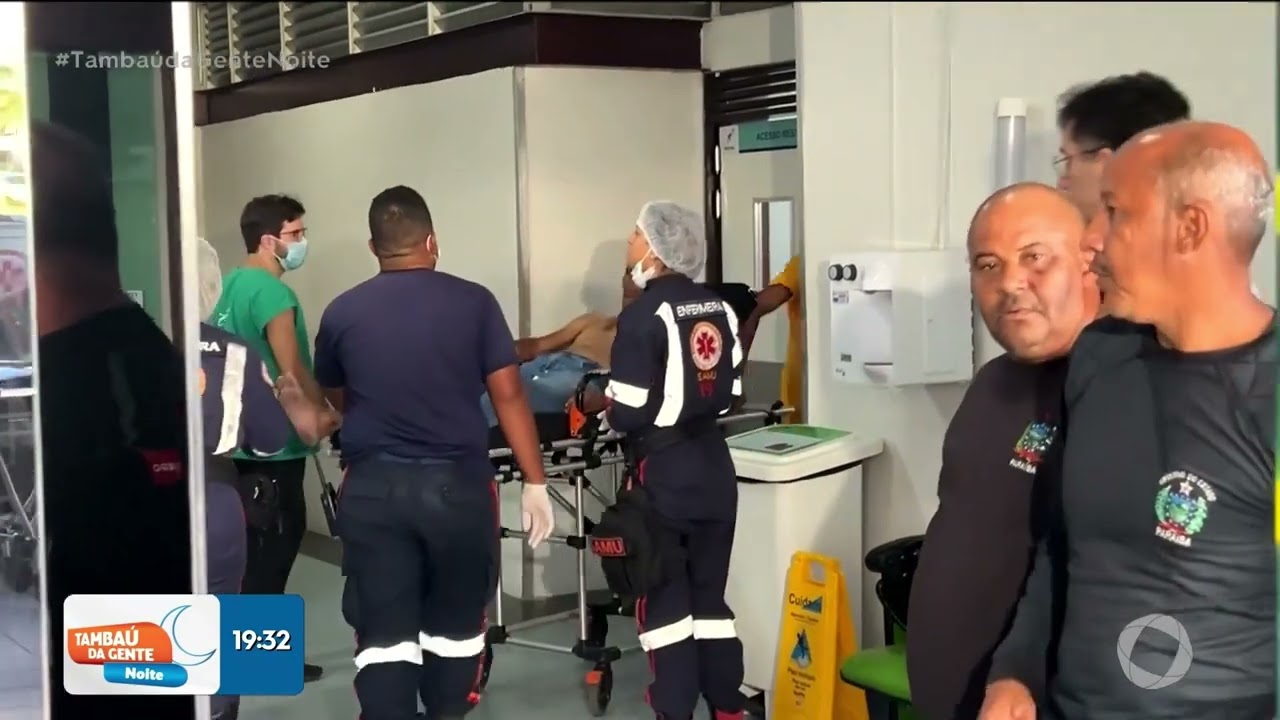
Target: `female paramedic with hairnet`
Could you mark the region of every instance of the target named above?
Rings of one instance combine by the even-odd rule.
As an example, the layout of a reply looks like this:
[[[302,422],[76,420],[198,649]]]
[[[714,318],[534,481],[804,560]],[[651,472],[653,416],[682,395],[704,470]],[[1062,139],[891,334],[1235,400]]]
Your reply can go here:
[[[267,456],[283,450],[294,428],[305,442],[313,444],[319,440],[324,413],[307,400],[296,380],[283,374],[273,389],[265,373],[262,359],[235,336],[202,321],[200,386],[203,415],[204,453],[206,488],[207,568],[208,591],[212,594],[238,594],[246,563],[247,543],[244,513],[237,470],[229,454],[240,449]],[[221,274],[217,252],[206,240],[199,239],[199,317],[208,319],[221,293]],[[220,696],[211,699],[213,720],[233,720],[238,717],[238,697]]]
[[[698,213],[670,202],[650,202],[643,207],[629,241],[627,260],[632,280],[644,291],[619,316],[611,357],[611,377],[606,389],[608,424],[629,436],[629,490],[622,493],[646,509],[646,543],[658,557],[662,573],[638,592],[636,613],[641,645],[650,658],[654,676],[647,697],[659,720],[690,720],[702,696],[718,720],[737,720],[743,717],[743,648],[735,633],[733,615],[724,598],[738,506],[736,478],[727,443],[716,422],[741,394],[742,353],[738,339],[738,317],[714,292],[694,282],[705,265],[706,251],[702,221]],[[629,502],[620,497],[616,510]]]

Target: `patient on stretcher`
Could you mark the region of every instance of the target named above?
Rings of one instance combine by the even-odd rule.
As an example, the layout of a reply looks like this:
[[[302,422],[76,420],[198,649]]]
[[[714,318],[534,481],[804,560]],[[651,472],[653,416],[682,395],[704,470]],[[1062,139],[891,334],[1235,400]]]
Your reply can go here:
[[[616,331],[616,317],[590,313],[576,318],[564,327],[548,335],[516,340],[517,354],[521,361],[520,372],[528,402],[541,428],[548,427],[552,416],[559,416],[553,425],[558,428],[568,426],[562,416],[565,408],[583,377],[589,372],[608,369],[611,348]],[[755,306],[754,292],[740,282],[709,285],[728,303],[740,319],[749,317]],[[622,282],[623,308],[641,293],[628,274],[624,273]],[[497,426],[497,420],[489,398],[486,393],[481,399],[482,407],[491,429]],[[543,440],[556,439],[543,432]]]
[[[616,331],[616,316],[588,313],[575,319],[562,328],[548,335],[521,339],[516,342],[517,355],[521,361],[520,374],[530,407],[535,416],[562,413],[582,378],[589,372],[608,368],[611,347]],[[640,293],[627,275],[623,281],[623,307]],[[481,399],[482,407],[491,428],[497,425],[496,416],[489,398],[486,393]]]

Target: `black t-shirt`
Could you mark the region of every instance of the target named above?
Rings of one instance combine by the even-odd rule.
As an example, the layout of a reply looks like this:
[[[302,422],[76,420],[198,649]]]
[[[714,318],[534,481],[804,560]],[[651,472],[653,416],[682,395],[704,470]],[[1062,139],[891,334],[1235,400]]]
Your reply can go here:
[[[1133,718],[1262,720],[1274,718],[1276,585],[1273,530],[1276,346],[1273,329],[1244,346],[1214,352],[1180,353],[1161,348],[1150,328],[1107,318],[1086,329],[1075,349],[1065,395],[1071,425],[1064,458],[1062,497],[1066,547],[1065,615],[1049,706],[1056,717],[1117,720]],[[1156,622],[1146,630],[1132,624],[1153,615],[1171,617],[1178,624]],[[1132,667],[1117,660],[1118,642],[1132,662]],[[1185,632],[1183,647],[1168,631]],[[1185,674],[1160,680],[1168,672]]]
[[[50,615],[51,681],[54,720],[88,717],[85,713],[140,713],[136,716],[182,718],[193,716],[193,702],[187,698],[74,697],[62,691],[63,601],[70,594],[185,594],[191,592],[191,547],[186,463],[183,364],[173,345],[141,308],[132,304],[107,311],[39,339],[39,391],[45,539],[47,551],[47,603]]]
[[[1062,389],[1068,365],[1065,359],[1032,365],[1003,356],[986,364],[976,375],[946,431],[938,492],[939,506],[928,527],[910,597],[907,658],[914,708],[922,720],[973,720],[981,705],[990,658],[1010,623],[1042,527],[1047,491],[1056,481],[1059,457]]]

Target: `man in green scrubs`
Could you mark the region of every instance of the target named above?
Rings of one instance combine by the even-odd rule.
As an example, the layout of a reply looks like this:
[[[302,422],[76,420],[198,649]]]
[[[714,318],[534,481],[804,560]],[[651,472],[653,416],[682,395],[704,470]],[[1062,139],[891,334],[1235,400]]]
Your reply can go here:
[[[211,318],[213,324],[241,338],[264,359],[264,370],[273,382],[282,372],[296,377],[305,395],[318,405],[325,403],[313,376],[312,361],[304,312],[294,291],[281,280],[283,273],[301,268],[308,251],[304,222],[305,208],[298,200],[284,195],[269,195],[251,199],[241,213],[240,226],[248,255],[243,264],[225,276],[222,293]],[[306,505],[304,487],[307,459],[317,451],[294,435],[281,453],[261,458],[241,452],[234,456],[245,487],[254,488],[267,479],[274,485],[279,510],[270,521],[253,523],[249,528],[249,554],[242,590],[246,594],[283,594],[306,528]],[[307,664],[304,676],[308,681],[320,678],[322,668]],[[322,437],[337,427],[338,413],[330,411]]]

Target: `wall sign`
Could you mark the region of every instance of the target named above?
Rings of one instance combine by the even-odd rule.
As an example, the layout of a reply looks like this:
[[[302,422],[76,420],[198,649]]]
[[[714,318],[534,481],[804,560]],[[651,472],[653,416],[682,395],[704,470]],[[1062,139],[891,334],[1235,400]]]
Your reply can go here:
[[[761,152],[796,148],[798,144],[797,120],[793,118],[772,120],[743,123],[736,126],[736,150],[741,153]]]

